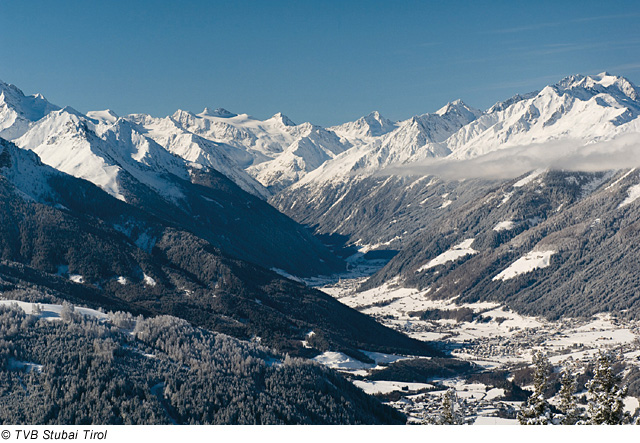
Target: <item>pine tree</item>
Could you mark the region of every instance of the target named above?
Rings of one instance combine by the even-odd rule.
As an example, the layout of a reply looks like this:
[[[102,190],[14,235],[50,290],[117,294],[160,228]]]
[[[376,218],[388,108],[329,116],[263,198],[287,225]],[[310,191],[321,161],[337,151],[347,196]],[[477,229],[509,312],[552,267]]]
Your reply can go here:
[[[593,379],[586,384],[590,396],[588,414],[590,424],[606,424],[611,425],[622,424],[625,418],[623,399],[626,395],[627,391],[626,387],[620,388],[618,385],[622,379],[613,373],[612,362],[612,357],[608,354],[600,352],[598,356]]]
[[[450,388],[443,394],[442,403],[441,424],[448,425],[459,425],[464,424],[464,417],[460,416],[459,409],[460,407],[458,401],[457,395],[455,389]]]
[[[527,399],[517,417],[521,425],[529,425],[550,424],[552,419],[552,415],[550,407],[544,395],[548,384],[548,379],[552,369],[550,362],[547,358],[541,351],[537,351],[533,356],[533,362],[535,366],[534,381],[534,391],[531,396]]]
[[[576,379],[573,375],[571,366],[566,366],[563,370],[561,377],[561,388],[559,393],[560,401],[559,408],[562,412],[563,416],[560,423],[564,425],[573,425],[577,423],[581,420],[581,411],[577,404],[575,396],[576,388],[577,384]]]

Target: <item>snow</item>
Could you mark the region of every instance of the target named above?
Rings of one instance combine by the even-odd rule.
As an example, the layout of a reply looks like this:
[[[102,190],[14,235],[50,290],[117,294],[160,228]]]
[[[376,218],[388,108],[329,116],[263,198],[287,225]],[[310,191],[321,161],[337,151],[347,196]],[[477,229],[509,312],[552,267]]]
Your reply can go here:
[[[90,181],[120,200],[124,199],[117,181],[121,168],[98,154],[104,150],[104,145],[97,136],[93,137],[85,131],[82,118],[65,109],[52,112],[32,126],[24,135],[15,141],[18,146],[36,152],[45,164],[74,176]]]
[[[112,125],[116,122],[119,117],[116,113],[111,110],[107,109],[102,111],[90,111],[86,114],[90,119],[95,120],[97,124],[108,125]]]
[[[505,281],[515,277],[532,271],[536,269],[547,268],[550,264],[550,257],[557,252],[552,250],[545,251],[532,251],[514,262],[507,268],[493,278],[494,281],[501,280]]]
[[[382,369],[384,365],[409,358],[409,357],[397,355],[366,351],[361,351],[375,362],[369,363],[362,362],[341,352],[327,351],[320,355],[316,356],[313,360],[321,364],[337,370],[350,373],[356,375],[367,375],[371,369]],[[314,335],[313,330],[307,334],[307,337]],[[305,339],[303,346],[307,343]]]
[[[264,187],[253,178],[242,167],[251,163],[249,155],[245,152],[227,144],[215,137],[210,136],[205,129],[208,125],[217,125],[211,122],[220,120],[223,127],[228,127],[230,120],[223,117],[219,118],[206,115],[201,117],[178,110],[172,117],[156,118],[142,114],[126,116],[125,119],[132,123],[145,135],[171,153],[181,158],[194,168],[210,167],[226,175],[244,190],[265,199],[269,194]],[[251,138],[250,134],[237,130],[226,135]]]
[[[533,172],[527,176],[512,185],[514,186],[512,187],[517,188],[522,187],[530,183],[536,178],[546,171],[542,169],[538,169]]]
[[[509,199],[513,196],[514,192],[507,192],[509,193],[504,193],[503,198],[498,206],[499,207],[506,203]]]
[[[51,168],[44,167],[40,160],[34,153],[20,149],[12,145],[0,138],[0,151],[9,154],[10,162],[11,166],[2,168],[1,174],[12,183],[16,186],[19,195],[26,200],[51,204],[50,196],[53,192],[49,184],[50,178],[61,175],[60,173]]]
[[[141,113],[120,117],[110,110],[88,112],[85,116],[71,108],[60,109],[39,95],[26,97],[17,87],[0,82],[0,135],[38,153],[46,163],[60,170],[91,181],[123,201],[125,193],[120,188],[122,174],[128,173],[169,199],[178,200],[182,198],[179,190],[159,178],[156,174],[166,172],[187,178],[188,170],[210,167],[223,173],[245,190],[266,199],[283,187],[342,183],[355,176],[370,176],[388,167],[444,157],[454,160],[471,158],[502,149],[565,140],[579,147],[627,132],[639,132],[638,89],[622,77],[601,74],[593,76],[572,76],[536,92],[516,96],[483,112],[470,108],[458,99],[435,112],[415,116],[401,122],[390,122],[376,111],[355,121],[328,128],[306,123],[297,125],[280,112],[265,121],[219,108],[213,111],[208,108],[199,114],[178,110],[171,116],[156,118]],[[534,179],[542,172],[538,169],[513,185],[520,188]],[[446,199],[440,207],[445,208],[451,203]]]
[[[370,251],[378,249],[390,245],[394,242],[402,240],[402,236],[396,236],[389,240],[384,242],[380,242],[375,244],[365,245],[367,244],[362,244],[360,239],[356,241],[355,246],[357,246],[360,253],[364,254]]]
[[[9,306],[16,304],[20,308],[27,314],[33,314],[34,305],[38,305],[41,310],[39,317],[49,320],[56,320],[60,319],[60,314],[62,310],[62,305],[41,303],[32,303],[14,300],[0,300],[0,305]],[[103,320],[104,319],[108,319],[108,315],[102,312],[88,308],[75,306],[75,312],[87,316]]]
[[[374,111],[366,116],[362,117],[355,121],[342,124],[342,125],[329,128],[337,134],[345,138],[358,139],[365,139],[383,135],[396,129],[397,125],[380,115],[379,111]]]
[[[402,287],[397,277],[379,287],[359,293],[354,291],[363,280],[343,281],[322,289],[343,303],[377,319],[387,326],[403,332],[415,339],[436,339],[450,349],[453,357],[474,363],[485,369],[509,369],[516,365],[531,364],[532,351],[540,349],[547,353],[552,364],[561,365],[567,360],[587,362],[593,360],[601,349],[612,350],[624,350],[624,360],[638,366],[637,359],[640,354],[635,345],[640,330],[637,321],[627,325],[609,314],[600,314],[590,320],[566,319],[555,322],[520,315],[501,305],[488,302],[468,304],[456,304],[455,300],[430,300],[432,289],[420,290]],[[517,420],[496,418],[498,404],[508,404],[517,409],[520,403],[499,400],[505,393],[503,389],[475,382],[469,383],[461,379],[433,380],[433,385],[455,388],[458,397],[476,406],[476,424],[518,424]],[[411,391],[419,387],[393,380],[375,381],[365,380],[374,365],[358,364],[345,355],[337,354],[332,357],[326,354],[326,363],[344,367],[339,370],[363,377],[353,383],[370,393],[404,392],[403,385]],[[390,404],[406,413],[412,422],[420,422],[425,405],[439,405],[439,398],[445,391],[439,390],[417,395],[408,395]],[[429,309],[451,310],[467,308],[476,313],[473,321],[456,322],[452,320],[421,320],[411,312]],[[629,410],[635,406],[636,399],[628,398],[624,402]],[[425,400],[425,396],[434,398]]]
[[[621,182],[627,177],[631,174],[636,171],[636,168],[634,167],[628,171],[615,181],[609,185],[608,185],[606,189],[610,189],[614,187]]]
[[[361,389],[366,393],[371,395],[380,394],[387,394],[396,391],[401,391],[405,390],[412,391],[418,391],[424,389],[429,389],[433,388],[433,385],[424,383],[411,383],[392,381],[372,381],[354,380],[353,384]]]
[[[633,415],[638,407],[640,407],[640,403],[638,399],[638,398],[628,396],[623,399],[624,406],[624,410],[629,413]]]
[[[145,285],[153,287],[156,286],[156,281],[150,276],[146,274],[143,274],[143,280]]]
[[[128,282],[127,278],[123,276],[118,276],[116,281],[120,284],[122,285],[126,285]]]
[[[370,358],[375,361],[375,363],[379,365],[382,364],[387,364],[392,363],[398,361],[407,359],[409,357],[400,356],[398,355],[381,353],[368,351],[361,351]]]
[[[343,280],[340,284],[320,288],[343,303],[364,313],[378,319],[388,326],[402,331],[412,337],[421,340],[440,340],[447,339],[462,343],[466,341],[502,337],[509,337],[522,331],[541,327],[542,323],[538,319],[522,316],[493,302],[485,302],[458,304],[453,300],[430,299],[431,289],[421,290],[399,286],[397,280],[390,281],[377,288],[361,292],[354,292],[358,285],[357,281],[353,283]],[[491,319],[487,322],[467,322],[457,323],[453,320],[423,321],[411,313],[429,310],[455,310],[466,307],[483,318]],[[496,367],[505,362],[521,360],[517,357],[506,357],[500,360],[477,362],[485,367]],[[434,330],[434,323],[444,328]],[[450,331],[455,330],[455,336],[451,336]]]
[[[27,373],[32,372],[42,372],[43,366],[39,364],[35,363],[16,360],[12,358],[9,358],[8,363],[8,371],[23,371]]]
[[[447,141],[447,146],[452,152],[452,157],[457,159],[470,158],[506,148],[564,140],[571,141],[576,147],[611,137],[625,124],[637,119],[640,109],[636,106],[629,106],[629,100],[637,101],[637,92],[624,78],[607,79],[603,85],[599,76],[588,77],[577,76],[564,79],[556,85],[545,87],[541,91],[523,96],[517,96],[493,107],[477,119],[454,134]],[[605,89],[604,84],[612,83]]]
[[[9,140],[14,140],[22,135],[37,121],[41,119],[51,112],[60,108],[50,103],[40,94],[25,96],[23,92],[15,86],[0,81],[0,137]]]
[[[352,370],[369,369],[375,367],[375,364],[365,363],[362,362],[341,352],[328,351],[313,358],[314,361],[334,369],[343,370]]]
[[[627,195],[628,194],[626,198],[617,208],[621,208],[630,204],[637,200],[640,196],[640,184],[639,184],[628,187]]]
[[[84,278],[82,275],[74,274],[70,274],[68,279],[75,283],[84,283]]]
[[[468,255],[472,255],[479,252],[471,248],[475,238],[471,238],[465,240],[431,260],[425,265],[416,270],[416,273],[418,273],[460,258]]]
[[[503,231],[506,230],[510,230],[514,228],[515,227],[515,223],[514,222],[510,220],[505,220],[507,221],[502,221],[495,225],[493,229],[493,230],[497,232]]]
[[[303,280],[293,275],[292,275],[285,271],[281,269],[273,267],[274,268],[270,268],[270,270],[288,279],[298,282],[303,282]]]
[[[473,425],[519,425],[518,420],[514,419],[510,419],[497,417],[487,416],[480,416],[474,421]]]
[[[505,395],[505,390],[501,388],[493,388],[486,392],[485,399],[488,400],[496,399]]]
[[[568,359],[579,360],[592,359],[597,353],[597,349],[601,347],[608,347],[634,343],[638,336],[629,328],[616,325],[612,319],[610,314],[598,314],[593,320],[579,326],[564,329],[560,335],[556,338],[551,339],[546,342],[548,348],[562,350],[571,350],[571,352],[565,353],[551,357],[550,362],[557,364]],[[583,347],[587,347],[586,351]],[[634,357],[629,355],[630,358]]]
[[[299,180],[293,187],[303,186],[307,184],[321,185],[326,183],[343,182],[354,175],[369,176],[387,167],[450,155],[451,150],[444,143],[447,138],[481,114],[481,112],[468,107],[463,102],[455,102],[444,108],[438,113],[420,115],[397,123],[395,129],[375,137],[363,138],[360,133],[346,133],[336,129],[349,143],[352,147],[323,164]]]

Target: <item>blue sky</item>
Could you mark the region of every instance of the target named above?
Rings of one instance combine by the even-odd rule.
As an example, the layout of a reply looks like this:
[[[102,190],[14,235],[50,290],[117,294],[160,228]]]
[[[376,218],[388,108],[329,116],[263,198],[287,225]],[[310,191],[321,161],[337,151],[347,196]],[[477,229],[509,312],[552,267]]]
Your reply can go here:
[[[199,112],[207,105],[264,118],[281,111],[295,121],[330,125],[352,120],[377,109],[392,121],[432,111],[457,98],[482,110],[517,93],[533,91],[573,73],[593,74],[606,70],[640,83],[640,1],[420,1],[189,1],[65,1],[0,0],[0,78],[30,93],[42,92],[51,102],[85,111],[109,108],[122,115],[139,111],[161,117],[182,109]]]

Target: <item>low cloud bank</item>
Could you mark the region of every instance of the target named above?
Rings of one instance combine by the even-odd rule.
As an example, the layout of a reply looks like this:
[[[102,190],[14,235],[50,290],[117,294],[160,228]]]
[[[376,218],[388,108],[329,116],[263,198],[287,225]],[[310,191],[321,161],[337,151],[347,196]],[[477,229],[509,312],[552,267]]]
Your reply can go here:
[[[424,161],[402,165],[391,166],[379,172],[379,175],[434,175],[446,180],[480,179],[508,179],[517,177],[529,171],[537,169],[557,169],[589,172],[640,167],[640,133],[633,133],[619,136],[610,140],[583,145],[580,140],[566,140],[506,148],[473,158],[461,160],[445,158]]]

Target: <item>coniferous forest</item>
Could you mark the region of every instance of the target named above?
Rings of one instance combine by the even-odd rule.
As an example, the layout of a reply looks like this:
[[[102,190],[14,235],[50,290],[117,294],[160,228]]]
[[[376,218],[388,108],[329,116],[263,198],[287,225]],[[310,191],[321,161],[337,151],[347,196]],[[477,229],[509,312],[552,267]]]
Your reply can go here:
[[[183,320],[168,316],[145,319],[120,312],[111,315],[107,321],[80,315],[69,303],[64,305],[59,321],[26,314],[19,307],[0,307],[0,424],[359,424],[402,424],[406,420],[400,413],[364,393],[333,371],[306,360],[278,355],[259,345],[195,327]]]

